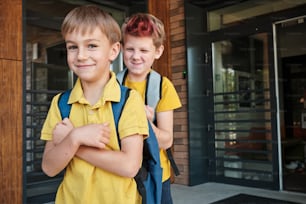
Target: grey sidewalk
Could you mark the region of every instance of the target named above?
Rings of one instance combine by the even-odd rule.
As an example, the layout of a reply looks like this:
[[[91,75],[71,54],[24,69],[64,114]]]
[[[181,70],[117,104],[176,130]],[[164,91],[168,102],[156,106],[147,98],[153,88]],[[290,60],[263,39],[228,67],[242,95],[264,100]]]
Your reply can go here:
[[[225,198],[241,193],[278,199],[288,201],[302,203],[306,203],[306,194],[299,193],[295,193],[284,191],[277,191],[265,190],[256,188],[252,188],[239,186],[223,184],[215,183],[206,183],[201,185],[191,186],[187,186],[175,184],[171,184],[172,194],[174,204],[207,204],[224,199]]]
[[[199,185],[193,186],[189,186],[174,184],[171,185],[172,195],[174,204],[209,204],[237,194],[242,193],[260,196],[267,197],[289,201],[301,203],[306,203],[306,194],[288,192],[284,192],[267,190],[231,185],[216,183],[206,183]],[[47,204],[54,204],[54,202],[44,203]]]

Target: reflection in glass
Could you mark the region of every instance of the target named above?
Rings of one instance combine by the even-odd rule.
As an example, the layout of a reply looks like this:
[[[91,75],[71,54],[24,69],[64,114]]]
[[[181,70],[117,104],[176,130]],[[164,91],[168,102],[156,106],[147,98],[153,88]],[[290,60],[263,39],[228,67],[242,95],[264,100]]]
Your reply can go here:
[[[285,1],[285,0],[262,1],[254,0],[247,0],[249,1],[244,1],[240,3],[214,10],[212,10],[207,13],[208,18],[208,30],[211,31],[217,30],[245,23],[246,20],[253,18],[257,16],[263,15],[268,13],[280,11],[298,6],[306,3],[306,0]]]
[[[272,180],[271,147],[271,131],[270,98],[269,80],[267,49],[267,34],[258,34],[252,36],[217,42],[213,43],[214,98],[215,134],[215,146],[217,161],[217,175],[224,175],[225,177],[240,178],[256,180]]]

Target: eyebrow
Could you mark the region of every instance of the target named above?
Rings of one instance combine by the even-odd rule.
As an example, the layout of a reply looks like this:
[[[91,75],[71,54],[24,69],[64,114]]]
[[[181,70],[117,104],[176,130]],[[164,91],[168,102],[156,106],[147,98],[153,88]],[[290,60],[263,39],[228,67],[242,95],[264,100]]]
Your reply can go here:
[[[100,42],[100,40],[98,39],[86,39],[85,42],[89,42],[94,41]],[[74,41],[70,40],[66,40],[65,43],[76,43]]]

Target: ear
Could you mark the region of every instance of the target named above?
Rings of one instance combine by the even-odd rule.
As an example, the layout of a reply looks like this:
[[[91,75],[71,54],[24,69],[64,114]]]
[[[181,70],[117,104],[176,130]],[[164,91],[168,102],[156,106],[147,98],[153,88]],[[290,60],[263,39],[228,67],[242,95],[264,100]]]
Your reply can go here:
[[[109,57],[110,61],[114,61],[117,57],[120,52],[121,47],[119,42],[117,42],[113,44],[112,43]]]
[[[163,53],[164,49],[164,46],[162,45],[160,46],[157,48],[156,47],[155,55],[155,59],[159,59]]]

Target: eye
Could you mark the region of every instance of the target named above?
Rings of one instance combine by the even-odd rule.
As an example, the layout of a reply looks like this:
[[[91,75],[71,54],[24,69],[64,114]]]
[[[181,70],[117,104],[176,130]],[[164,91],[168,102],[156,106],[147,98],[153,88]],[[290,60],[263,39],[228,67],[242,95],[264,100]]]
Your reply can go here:
[[[88,47],[89,49],[93,49],[99,47],[95,44],[89,44]]]
[[[148,53],[150,51],[146,49],[142,49],[141,52],[144,53]]]
[[[133,51],[135,49],[131,48],[128,47],[124,49],[127,51]]]
[[[67,45],[67,50],[69,51],[73,51],[78,49],[79,48],[75,45]]]

